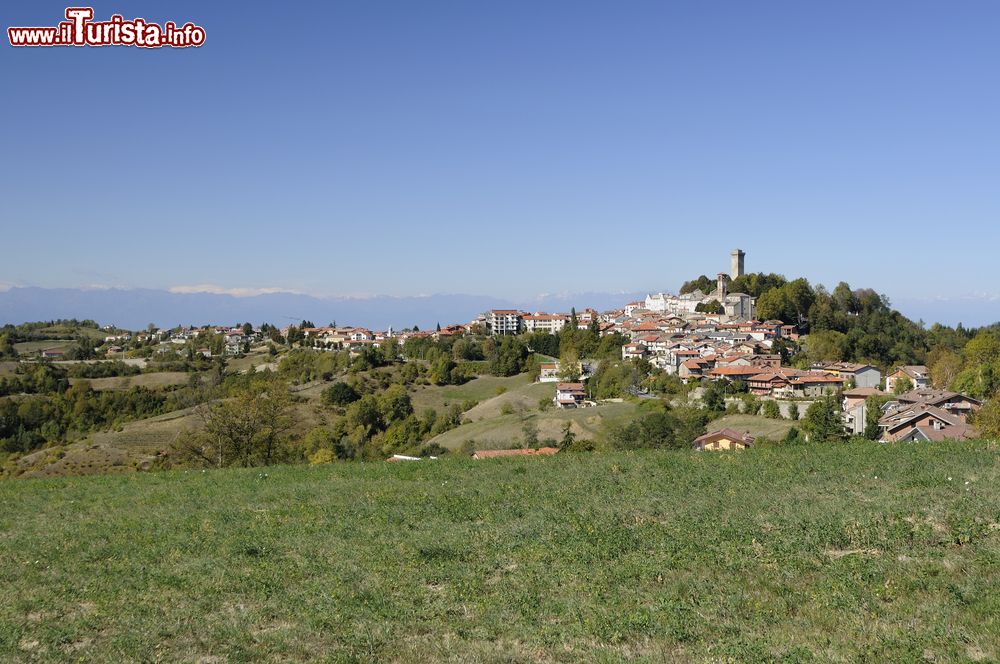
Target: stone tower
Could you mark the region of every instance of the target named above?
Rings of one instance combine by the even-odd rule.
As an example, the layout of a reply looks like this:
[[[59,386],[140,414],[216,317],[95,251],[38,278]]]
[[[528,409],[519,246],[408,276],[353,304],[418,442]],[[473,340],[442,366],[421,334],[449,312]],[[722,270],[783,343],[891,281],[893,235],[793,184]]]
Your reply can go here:
[[[730,275],[733,280],[744,275],[744,264],[745,252],[738,248],[731,251],[731,271]]]

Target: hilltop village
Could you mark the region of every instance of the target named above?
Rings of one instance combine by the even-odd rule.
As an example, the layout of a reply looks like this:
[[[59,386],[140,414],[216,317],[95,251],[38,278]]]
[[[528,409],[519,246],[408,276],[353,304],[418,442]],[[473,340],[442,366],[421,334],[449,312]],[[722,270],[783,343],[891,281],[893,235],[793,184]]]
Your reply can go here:
[[[555,410],[595,408],[625,398],[642,401],[662,396],[676,407],[693,405],[704,412],[727,412],[802,422],[807,436],[826,417],[824,436],[855,436],[884,441],[965,439],[978,436],[974,421],[988,387],[966,380],[968,391],[952,391],[957,374],[935,382],[927,366],[906,362],[885,363],[846,361],[846,351],[836,351],[834,361],[823,349],[833,341],[844,345],[857,336],[859,346],[876,348],[871,338],[836,331],[838,315],[842,330],[869,311],[884,314],[884,302],[872,293],[839,286],[831,296],[819,288],[808,303],[813,319],[820,318],[824,297],[844,310],[830,312],[832,330],[804,332],[805,325],[796,313],[796,282],[776,281],[768,287],[761,286],[770,276],[745,274],[745,252],[736,248],[730,255],[730,270],[686,284],[679,294],[657,292],[608,312],[588,308],[562,313],[492,309],[465,323],[439,325],[434,329],[373,330],[354,326],[315,326],[310,320],[278,329],[270,325],[207,326],[127,331],[108,325],[76,344],[47,346],[44,341],[25,341],[12,345],[0,335],[0,355],[19,360],[19,374],[35,363],[69,367],[70,376],[114,375],[103,371],[109,360],[133,373],[180,367],[239,366],[250,357],[250,369],[282,372],[307,360],[289,351],[336,354],[353,369],[412,362],[417,373],[410,380],[459,385],[485,372],[505,376],[528,372]],[[746,448],[756,441],[750,431],[723,427],[716,430],[691,428],[688,444],[701,449]],[[30,390],[27,381],[0,378],[0,396]],[[415,449],[434,434],[431,427],[426,433],[410,433],[409,445],[383,446],[382,450]],[[758,317],[758,308],[786,312],[785,319]],[[26,420],[12,419],[10,430],[23,438]],[[16,449],[30,449],[46,438],[35,436],[34,443],[7,444]],[[758,293],[740,292],[734,284],[756,289]],[[366,436],[378,440],[382,434],[374,428]],[[458,412],[453,426],[468,420]]]

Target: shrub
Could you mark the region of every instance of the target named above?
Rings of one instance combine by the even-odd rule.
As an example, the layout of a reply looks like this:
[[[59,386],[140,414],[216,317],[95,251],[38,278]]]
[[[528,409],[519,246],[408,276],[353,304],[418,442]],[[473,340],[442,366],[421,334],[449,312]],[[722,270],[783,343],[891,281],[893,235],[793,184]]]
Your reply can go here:
[[[318,450],[309,457],[309,461],[310,465],[320,465],[332,463],[335,457],[332,450],[327,448],[323,448]]]
[[[777,402],[772,400],[764,401],[762,412],[764,417],[770,419],[780,419],[780,408]]]

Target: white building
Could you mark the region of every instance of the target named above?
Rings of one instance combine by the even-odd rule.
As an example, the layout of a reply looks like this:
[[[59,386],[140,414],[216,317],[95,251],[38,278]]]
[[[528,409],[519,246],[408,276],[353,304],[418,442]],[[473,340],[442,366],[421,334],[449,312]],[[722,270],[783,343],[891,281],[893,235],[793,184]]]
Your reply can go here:
[[[487,321],[491,334],[496,335],[517,335],[522,331],[523,319],[521,312],[514,310],[491,310],[486,315]]]
[[[550,314],[542,312],[522,316],[524,328],[526,332],[546,332],[550,334],[557,334],[563,329],[568,320],[567,316],[560,314]]]

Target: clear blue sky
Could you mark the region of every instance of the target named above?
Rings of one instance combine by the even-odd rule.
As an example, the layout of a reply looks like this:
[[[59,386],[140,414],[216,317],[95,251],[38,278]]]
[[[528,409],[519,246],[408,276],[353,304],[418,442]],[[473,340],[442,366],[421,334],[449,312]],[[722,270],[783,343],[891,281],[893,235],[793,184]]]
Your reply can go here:
[[[208,283],[228,288],[278,288],[320,294],[460,292],[515,297],[551,292],[673,290],[686,278],[727,269],[728,253],[736,245],[748,251],[747,267],[833,285],[840,279],[886,292],[894,299],[997,295],[1000,283],[991,276],[1000,239],[1000,2],[823,2],[536,2],[130,2],[95,2],[95,15],[196,22],[208,30],[202,49],[1,49],[3,154],[0,166],[1,283],[44,286],[104,285],[164,288]],[[56,25],[66,5],[46,0],[4,4],[2,25]]]

